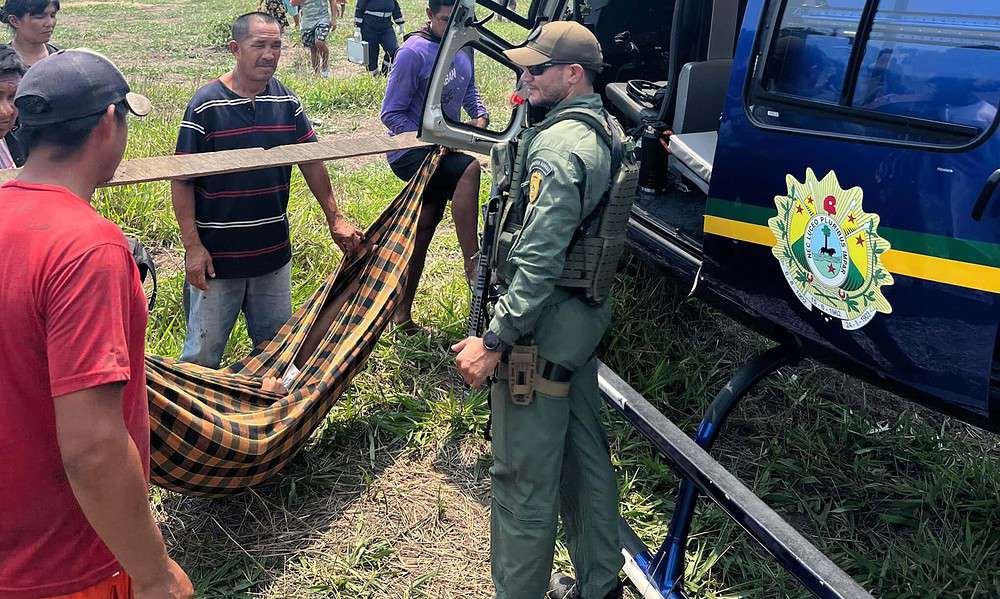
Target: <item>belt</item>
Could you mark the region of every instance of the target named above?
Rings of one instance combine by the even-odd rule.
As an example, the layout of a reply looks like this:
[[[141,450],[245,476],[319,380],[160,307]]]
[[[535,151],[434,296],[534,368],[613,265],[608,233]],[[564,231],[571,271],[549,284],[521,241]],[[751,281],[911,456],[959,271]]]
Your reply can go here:
[[[543,378],[556,382],[563,383],[568,383],[572,378],[574,371],[561,366],[554,362],[549,361],[540,357],[537,359],[538,373]]]
[[[570,383],[573,375],[573,371],[538,356],[536,362],[536,371],[538,375],[534,382],[534,389],[544,394],[556,397],[569,397]],[[509,364],[502,360],[496,374],[496,380],[503,381],[508,381]]]
[[[377,17],[381,17],[388,18],[392,16],[392,12],[375,12],[365,10],[364,14]]]

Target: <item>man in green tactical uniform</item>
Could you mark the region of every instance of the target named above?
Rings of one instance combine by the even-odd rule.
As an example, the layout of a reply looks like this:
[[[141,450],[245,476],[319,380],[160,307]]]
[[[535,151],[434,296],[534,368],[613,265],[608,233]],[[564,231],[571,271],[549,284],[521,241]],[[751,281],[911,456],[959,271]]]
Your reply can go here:
[[[601,421],[595,350],[609,324],[610,310],[606,296],[624,237],[605,243],[592,225],[606,213],[609,193],[621,164],[621,146],[612,141],[613,130],[621,131],[603,109],[601,98],[594,93],[593,80],[604,64],[599,42],[589,30],[575,22],[551,22],[534,31],[525,45],[505,52],[509,59],[523,68],[522,89],[530,105],[551,109],[543,121],[520,132],[515,156],[505,147],[494,148],[494,185],[506,179],[510,187],[500,209],[491,262],[501,293],[484,337],[468,337],[454,346],[457,367],[466,382],[476,388],[497,371],[491,390],[493,446],[491,528],[492,574],[498,599],[530,599],[576,597],[587,599],[621,598],[622,589],[618,574],[623,563],[618,540],[617,486]],[[556,574],[550,580],[558,516],[562,516],[577,581]],[[614,255],[609,269],[581,268],[579,246],[595,244]]]

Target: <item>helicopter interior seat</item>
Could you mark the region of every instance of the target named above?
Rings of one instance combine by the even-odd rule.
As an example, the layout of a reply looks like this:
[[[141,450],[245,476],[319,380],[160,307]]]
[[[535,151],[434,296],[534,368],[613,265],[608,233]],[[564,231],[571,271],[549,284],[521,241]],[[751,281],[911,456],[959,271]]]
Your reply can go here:
[[[641,123],[643,119],[643,111],[657,111],[658,107],[641,103],[632,97],[628,91],[629,82],[616,82],[608,84],[605,88],[605,94],[607,98],[623,115],[628,123],[623,123],[626,127],[635,126]],[[652,84],[661,87],[667,85],[667,81],[657,81]],[[652,95],[652,89],[649,94]]]
[[[622,115],[622,125],[629,129],[650,118],[655,120],[658,110],[653,97],[655,89],[648,87],[649,83],[664,87],[669,76],[665,56],[670,43],[676,4],[686,0],[588,0],[590,9],[584,20],[598,38],[605,53],[605,60],[612,69],[604,69],[604,96]],[[638,88],[634,86],[630,94],[628,80],[641,84]],[[661,60],[653,60],[652,56],[662,56]]]
[[[668,65],[665,72],[656,74],[664,80],[652,82],[654,86],[665,87],[664,93],[656,94],[655,87],[649,86],[649,82],[636,81],[608,83],[605,88],[605,96],[623,115],[629,125],[637,125],[659,120],[666,121],[665,117],[675,111],[676,104],[680,99],[683,72],[690,64],[723,59],[731,59],[741,17],[747,0],[672,0],[672,8],[668,2],[664,12],[672,13],[666,26],[669,31]],[[645,85],[646,89],[636,89],[636,83]],[[636,98],[645,98],[649,100],[645,105]],[[650,6],[658,5],[651,1]],[[715,65],[703,68],[712,69]]]
[[[671,165],[706,194],[711,180],[713,162],[717,143],[719,125],[732,66],[732,59],[718,59],[685,64],[678,79],[677,98],[672,126],[673,133],[669,138],[669,149],[671,156]]]

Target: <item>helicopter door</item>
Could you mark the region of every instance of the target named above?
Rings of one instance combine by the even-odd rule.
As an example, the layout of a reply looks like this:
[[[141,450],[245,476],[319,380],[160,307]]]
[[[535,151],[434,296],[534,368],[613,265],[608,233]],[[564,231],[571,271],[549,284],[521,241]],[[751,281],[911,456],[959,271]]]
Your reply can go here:
[[[996,132],[1000,90],[1000,4],[967,0],[773,0],[750,6],[741,32],[718,140],[705,223],[705,267],[703,273],[752,314],[803,339],[807,352],[915,391],[936,409],[959,411],[972,419],[990,416],[990,369],[995,367],[1000,300],[1000,199],[996,189],[1000,176],[1000,139]]]
[[[480,10],[486,16],[477,22],[476,0],[458,0],[455,4],[450,22],[440,46],[430,80],[419,133],[419,139],[453,148],[488,154],[494,144],[511,140],[519,131],[524,120],[525,105],[515,103],[512,96],[518,85],[519,69],[504,57],[501,52],[523,42],[535,22],[548,20],[560,10],[564,0],[534,0],[529,3],[521,0],[523,13],[516,9],[517,0],[506,0],[501,4],[488,0],[479,0]],[[454,104],[448,85],[454,76],[454,65],[459,53],[465,53],[472,59],[475,87],[490,116],[486,128],[460,121],[453,112],[449,115],[449,106]]]

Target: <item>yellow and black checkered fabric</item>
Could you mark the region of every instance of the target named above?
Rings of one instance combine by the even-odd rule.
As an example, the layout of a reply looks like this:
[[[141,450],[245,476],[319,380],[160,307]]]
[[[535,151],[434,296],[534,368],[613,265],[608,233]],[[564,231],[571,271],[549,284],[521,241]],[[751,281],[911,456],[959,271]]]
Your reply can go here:
[[[388,323],[403,290],[406,268],[411,255],[423,189],[437,166],[439,153],[432,153],[412,180],[366,232],[366,246],[348,263],[342,263],[316,292],[289,320],[273,340],[257,347],[250,356],[221,371],[157,356],[146,357],[147,386],[150,410],[152,483],[162,487],[189,495],[220,496],[241,492],[275,475],[300,450],[362,367]],[[296,360],[301,370],[284,395],[261,390],[264,377],[281,379],[299,352],[315,323],[332,315],[332,321],[313,353]]]

